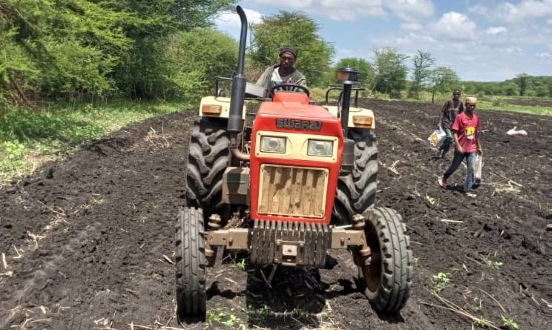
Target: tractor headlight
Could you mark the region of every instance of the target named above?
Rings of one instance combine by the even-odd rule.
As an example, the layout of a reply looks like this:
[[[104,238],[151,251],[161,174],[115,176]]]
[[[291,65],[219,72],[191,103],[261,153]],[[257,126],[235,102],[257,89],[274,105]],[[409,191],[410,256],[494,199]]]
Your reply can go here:
[[[284,154],[286,151],[286,138],[284,137],[262,136],[261,135],[260,144],[260,152],[277,153]]]
[[[331,157],[333,154],[333,141],[328,141],[309,139],[308,142],[308,150],[307,152],[308,156]]]

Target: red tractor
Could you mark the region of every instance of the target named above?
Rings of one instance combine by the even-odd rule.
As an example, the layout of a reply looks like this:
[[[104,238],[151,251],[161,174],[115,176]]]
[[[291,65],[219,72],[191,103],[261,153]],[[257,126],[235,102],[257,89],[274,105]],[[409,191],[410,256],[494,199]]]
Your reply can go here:
[[[186,206],[179,212],[176,227],[176,286],[177,312],[179,319],[206,316],[206,268],[214,264],[217,248],[248,251],[250,265],[323,268],[330,249],[348,249],[362,276],[362,289],[375,310],[381,313],[396,313],[406,304],[411,286],[412,270],[411,262],[412,254],[405,226],[400,215],[393,209],[374,206],[377,182],[377,150],[374,113],[370,110],[358,107],[356,102],[351,106],[351,92],[359,89],[358,72],[353,68],[343,68],[338,75],[341,93],[337,105],[314,105],[309,99],[309,90],[303,86],[286,84],[275,86],[267,99],[267,90],[246,82],[244,75],[245,42],[247,35],[247,19],[240,5],[237,10],[241,20],[241,30],[238,69],[232,80],[231,98],[221,96],[217,85],[215,95],[202,98],[199,112],[200,118],[194,125],[188,150]],[[247,102],[261,102],[256,111],[247,111]]]

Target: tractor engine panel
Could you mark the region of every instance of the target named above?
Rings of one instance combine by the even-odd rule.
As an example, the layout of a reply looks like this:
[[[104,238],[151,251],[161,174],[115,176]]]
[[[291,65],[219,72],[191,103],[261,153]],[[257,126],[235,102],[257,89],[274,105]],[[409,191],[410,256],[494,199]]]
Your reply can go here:
[[[343,133],[340,120],[322,107],[294,102],[265,102],[260,106],[253,128],[251,152],[251,198],[251,217],[256,220],[267,220],[326,224],[330,222],[343,150]]]

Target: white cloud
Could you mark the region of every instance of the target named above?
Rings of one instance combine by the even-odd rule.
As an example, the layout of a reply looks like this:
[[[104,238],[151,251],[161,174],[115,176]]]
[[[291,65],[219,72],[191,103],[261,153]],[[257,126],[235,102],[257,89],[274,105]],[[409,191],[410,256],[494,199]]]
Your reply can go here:
[[[518,24],[516,23],[526,23],[528,20],[542,18],[549,18],[552,14],[552,0],[523,0],[516,4],[514,4],[509,2],[501,3],[494,7],[495,8],[480,6],[475,6],[470,10],[474,12],[502,22]]]
[[[405,23],[401,24],[401,29],[407,31],[420,31],[424,28],[422,24],[418,23]]]
[[[552,53],[548,52],[544,52],[542,53],[537,53],[536,56],[540,58],[552,58]]]
[[[331,26],[331,32],[323,32],[322,37],[335,44],[337,52],[334,62],[346,57],[359,57],[372,60],[373,50],[382,47],[391,47],[403,54],[415,54],[417,50],[429,52],[436,58],[436,65],[450,66],[465,80],[499,81],[512,78],[516,73],[525,72],[535,75],[539,74],[552,75],[552,68],[549,63],[552,57],[552,0],[505,0],[497,1],[479,0],[459,1],[458,3],[478,3],[483,5],[472,6],[464,5],[455,6],[455,11],[445,12],[438,12],[439,6],[434,6],[434,0],[282,0],[276,4],[273,0],[240,0],[260,12],[246,10],[249,21],[258,21],[262,17],[261,13],[267,13],[279,9],[291,11],[301,11],[312,17],[322,26]],[[217,20],[217,24],[229,30],[238,30],[235,34],[239,34],[239,19],[236,13],[226,13]],[[348,37],[342,37],[348,32],[338,26],[346,26],[329,22],[330,19],[336,21],[344,21],[355,22],[355,28],[366,33],[353,33]],[[381,23],[385,23],[374,32],[372,27]],[[399,21],[386,19],[395,16]],[[363,17],[371,17],[364,21]]]
[[[383,4],[387,7],[398,17],[402,20],[408,22],[413,22],[417,21],[421,19],[427,18],[432,16],[435,10],[433,2],[430,0],[388,0]]]
[[[238,15],[235,11],[229,11],[220,13],[215,20],[215,24],[220,27],[227,29],[239,29],[241,25],[240,19]],[[249,24],[254,23],[258,23],[261,19],[263,15],[260,12],[244,8],[245,13]]]
[[[385,12],[383,8],[383,0],[323,0],[319,1],[315,0],[280,0],[277,4],[277,8],[286,8],[286,10],[299,10],[311,13],[321,14],[337,21],[354,21],[360,17],[373,16],[384,16]],[[265,6],[274,7],[276,3],[272,0],[246,0],[243,2],[261,6]]]
[[[481,5],[476,5],[468,9],[468,12],[476,14],[485,16],[488,15],[488,8]]]
[[[474,39],[476,36],[476,24],[472,21],[464,14],[453,11],[444,14],[439,20],[430,24],[430,28],[435,35],[443,36],[448,38],[462,40]]]
[[[508,54],[522,54],[523,52],[522,48],[519,47],[514,45],[511,45],[501,50]]]
[[[281,0],[278,4],[278,8],[286,8],[290,10],[298,10],[323,15],[337,21],[355,21],[360,18],[374,16],[386,16],[386,8],[404,22],[413,22],[432,16],[435,8],[432,0],[333,0]],[[244,2],[255,5],[275,7],[274,0],[245,0]]]
[[[507,28],[502,26],[498,27],[491,27],[486,29],[485,32],[486,33],[494,36],[502,33],[506,33],[507,32]]]

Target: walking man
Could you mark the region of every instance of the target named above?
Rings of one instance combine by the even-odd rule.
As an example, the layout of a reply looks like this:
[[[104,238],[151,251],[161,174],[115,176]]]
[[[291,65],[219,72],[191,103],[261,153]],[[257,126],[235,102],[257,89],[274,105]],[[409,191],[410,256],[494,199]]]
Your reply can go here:
[[[483,153],[480,141],[479,135],[481,128],[479,116],[474,113],[476,106],[476,97],[467,97],[465,101],[466,106],[465,111],[457,115],[451,127],[455,144],[455,150],[454,157],[450,166],[446,171],[443,176],[439,178],[438,183],[442,188],[446,188],[448,179],[458,168],[465,158],[467,166],[467,175],[464,187],[464,194],[469,197],[476,197],[473,191],[474,172],[476,153],[480,155]]]
[[[452,99],[446,101],[440,113],[439,120],[439,125],[446,134],[446,136],[437,153],[435,158],[445,158],[446,153],[448,152],[453,142],[453,135],[452,137],[451,127],[455,120],[456,116],[464,111],[464,105],[460,99],[461,94],[460,90],[454,90]]]

